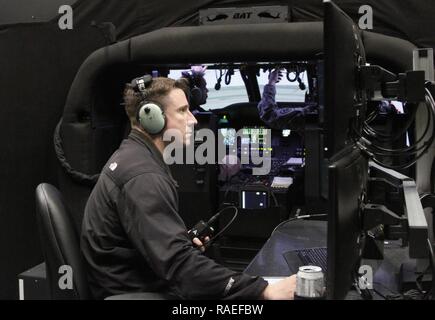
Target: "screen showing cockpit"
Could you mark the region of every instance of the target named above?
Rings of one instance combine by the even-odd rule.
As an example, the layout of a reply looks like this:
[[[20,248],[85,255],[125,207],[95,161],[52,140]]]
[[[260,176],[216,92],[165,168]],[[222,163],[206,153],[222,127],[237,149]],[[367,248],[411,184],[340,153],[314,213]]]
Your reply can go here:
[[[244,127],[242,130],[242,137],[247,139],[249,140],[245,140],[245,142],[249,142],[251,144],[256,144],[263,145],[264,141],[264,139],[269,132],[270,130],[263,127]]]
[[[255,151],[260,151],[260,154],[267,155],[271,154],[272,150],[271,145],[267,146],[265,140],[267,135],[271,134],[271,130],[264,127],[242,127],[241,146],[241,152],[246,155],[250,152]]]

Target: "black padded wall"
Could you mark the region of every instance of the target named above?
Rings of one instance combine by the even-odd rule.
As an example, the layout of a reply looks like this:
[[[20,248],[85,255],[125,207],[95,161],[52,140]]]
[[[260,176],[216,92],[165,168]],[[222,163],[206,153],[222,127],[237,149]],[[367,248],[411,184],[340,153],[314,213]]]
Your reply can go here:
[[[186,0],[182,1],[174,0],[167,1],[153,0],[124,0],[121,7],[118,0],[78,0],[74,5],[78,22],[88,23],[92,20],[99,21],[112,21],[117,29],[117,35],[119,39],[124,39],[160,28],[170,26],[197,25],[199,20],[199,10],[209,7],[223,7],[281,5],[289,7],[290,20],[294,22],[315,21],[322,20],[323,16],[322,0],[259,0],[255,1],[243,0]],[[379,33],[401,38],[410,41],[420,47],[430,47],[435,48],[435,38],[432,33],[435,28],[435,1],[431,0],[405,1],[397,0],[334,0],[335,3],[355,21],[358,21],[361,15],[358,11],[362,5],[370,5],[373,10],[373,32]]]
[[[42,182],[57,184],[57,161],[53,149],[53,130],[62,113],[66,96],[77,69],[90,52],[107,43],[100,29],[89,27],[78,28],[71,31],[61,31],[56,24],[36,24],[32,25],[19,25],[0,28],[0,165],[0,299],[18,299],[18,284],[17,275],[42,261],[35,215],[35,187]]]
[[[433,18],[435,14],[435,1],[431,0],[405,1],[397,0],[332,0],[357,23],[362,15],[358,11],[361,6],[368,5],[373,9],[373,29],[369,31],[400,38],[410,41],[420,47],[430,47],[435,48],[435,39],[433,31],[435,27],[435,21]],[[322,0],[290,0],[290,12],[292,21],[317,21],[323,18],[323,11]]]
[[[246,0],[167,0],[163,1],[157,0],[63,0],[46,0],[42,1],[26,0],[0,0],[0,24],[10,23],[55,20],[57,21],[57,9],[62,4],[71,4],[74,10],[74,18],[76,26],[87,26],[93,21],[99,23],[109,21],[115,25],[118,39],[124,39],[160,28],[169,26],[192,25],[197,25],[199,20],[198,10],[210,7],[224,7],[278,5],[288,6],[291,21],[295,22],[308,21],[320,21],[323,16],[322,0],[258,0],[254,1]],[[388,35],[408,40],[420,47],[430,47],[435,48],[435,38],[432,33],[435,28],[435,1],[431,0],[406,1],[400,0],[334,0],[335,3],[355,21],[358,21],[361,15],[357,10],[363,5],[369,5],[373,8],[374,32]]]

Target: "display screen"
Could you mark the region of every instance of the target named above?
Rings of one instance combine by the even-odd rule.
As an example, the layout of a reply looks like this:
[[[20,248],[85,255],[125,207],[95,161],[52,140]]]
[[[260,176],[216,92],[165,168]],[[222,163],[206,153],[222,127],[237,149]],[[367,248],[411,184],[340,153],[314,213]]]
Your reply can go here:
[[[266,129],[261,127],[257,128],[258,127],[250,128],[246,128],[246,127],[242,129],[242,133],[243,137],[250,137],[249,142],[252,144],[257,144],[262,145],[264,140],[264,138],[268,133],[269,130]]]
[[[241,191],[241,208],[244,209],[263,209],[268,207],[268,193],[265,191],[248,191],[244,190],[246,191]]]
[[[291,130],[289,129],[283,129],[282,132],[282,137],[289,137],[291,133]]]
[[[245,155],[252,151],[257,150],[261,152],[259,154],[268,155],[272,152],[272,148],[270,146],[268,147],[265,146],[265,137],[269,134],[270,130],[263,127],[246,127],[242,129],[241,146],[241,152]]]
[[[223,137],[223,141],[224,145],[229,146],[234,146],[236,141],[236,130],[232,128],[222,128],[218,130],[220,130],[220,133]]]

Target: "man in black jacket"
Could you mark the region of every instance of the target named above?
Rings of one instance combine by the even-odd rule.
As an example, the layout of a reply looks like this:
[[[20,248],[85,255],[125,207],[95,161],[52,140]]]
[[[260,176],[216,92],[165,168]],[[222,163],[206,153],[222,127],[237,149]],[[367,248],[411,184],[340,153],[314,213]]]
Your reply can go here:
[[[126,111],[131,123],[132,129],[131,133],[109,160],[102,170],[100,177],[87,203],[82,228],[81,247],[88,269],[88,276],[93,296],[98,299],[117,294],[137,292],[170,292],[181,298],[192,299],[198,298],[233,299],[292,299],[295,288],[295,276],[289,277],[277,283],[270,285],[260,277],[254,277],[232,271],[204,256],[196,246],[203,246],[197,238],[192,245],[185,226],[178,213],[177,185],[163,159],[163,152],[167,143],[163,139],[163,133],[170,129],[179,131],[180,142],[188,146],[196,120],[190,111],[185,93],[187,89],[182,82],[166,78],[155,79],[136,81],[134,85],[127,85],[124,95]]]

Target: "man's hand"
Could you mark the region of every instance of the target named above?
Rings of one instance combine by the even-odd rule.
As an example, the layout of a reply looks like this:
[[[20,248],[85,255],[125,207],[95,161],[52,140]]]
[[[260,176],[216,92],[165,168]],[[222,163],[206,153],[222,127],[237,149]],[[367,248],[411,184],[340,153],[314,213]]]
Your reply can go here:
[[[293,276],[288,277],[273,284],[269,284],[265,289],[262,294],[262,298],[266,300],[294,300],[294,294],[296,290],[296,275],[291,275]]]
[[[205,248],[204,244],[205,242],[206,243],[211,239],[208,236],[206,238],[205,236],[204,243],[201,240],[196,237],[192,240],[193,244],[202,252],[205,252]]]
[[[269,79],[268,84],[271,85],[276,85],[282,78],[282,73],[281,69],[275,69],[269,73]]]

